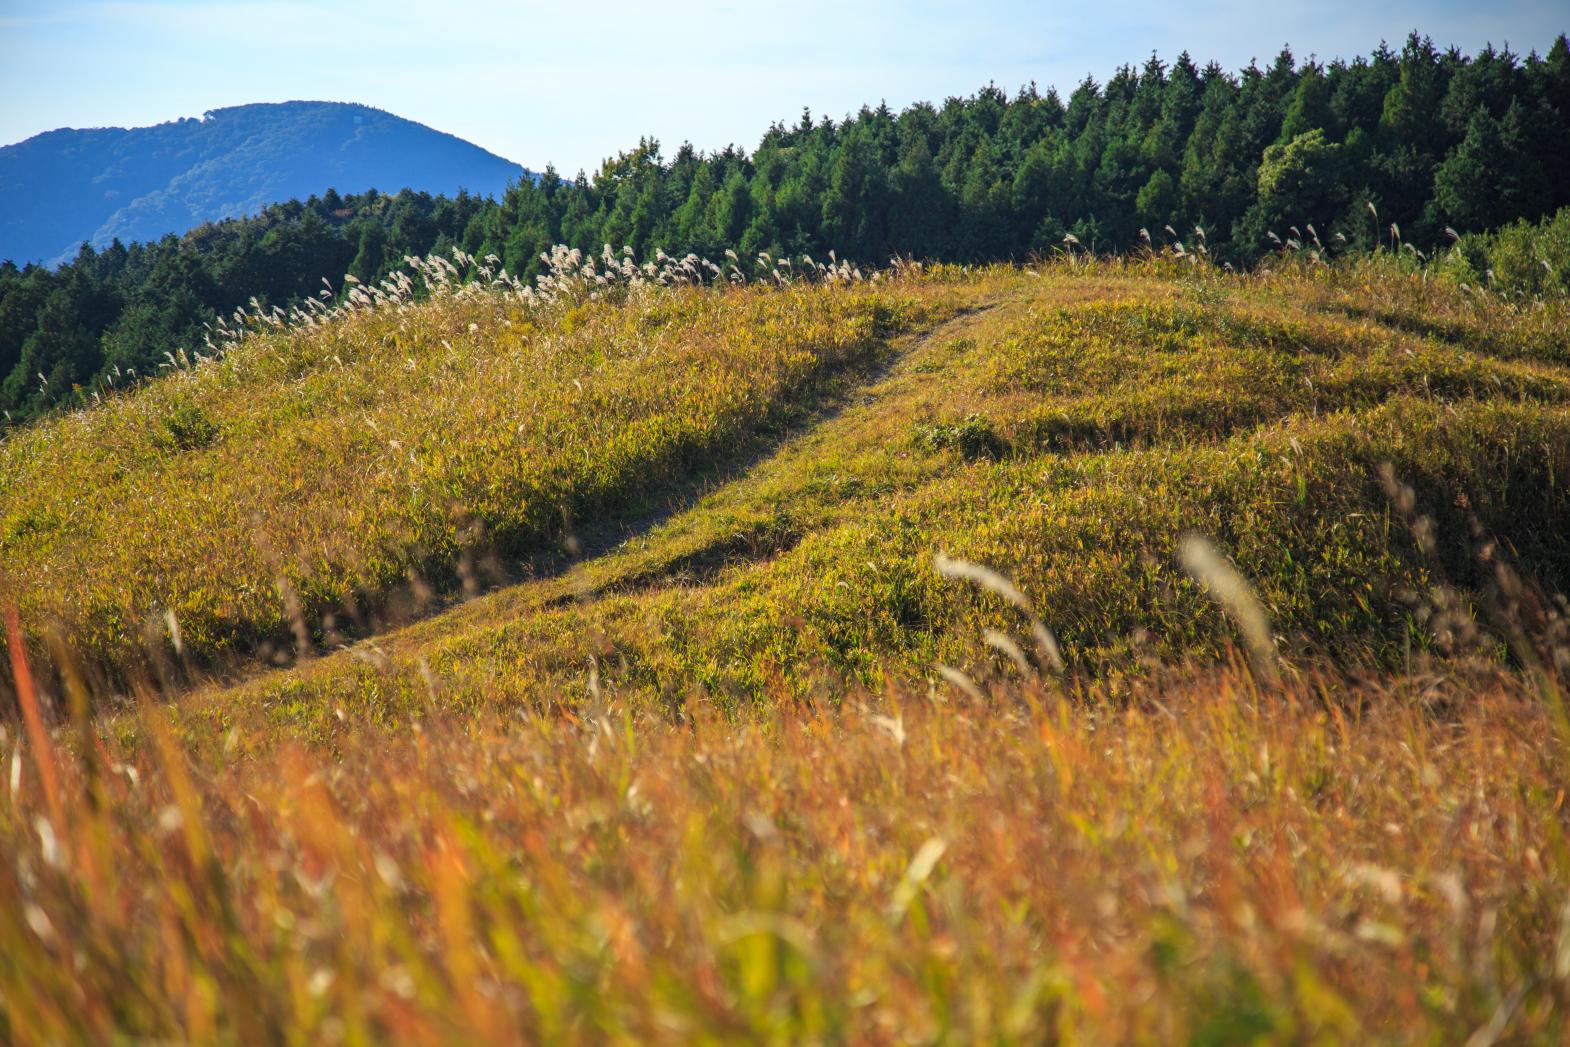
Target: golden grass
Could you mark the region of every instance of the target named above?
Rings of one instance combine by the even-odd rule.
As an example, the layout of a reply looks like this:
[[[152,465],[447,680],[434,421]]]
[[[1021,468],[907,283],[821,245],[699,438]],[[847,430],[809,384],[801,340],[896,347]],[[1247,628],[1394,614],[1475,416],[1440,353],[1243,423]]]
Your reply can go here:
[[[476,585],[506,577],[478,578],[487,565],[550,552],[573,521],[638,508],[698,466],[733,458],[830,394],[847,372],[874,364],[894,332],[964,301],[972,289],[892,281],[844,288],[816,285],[729,291],[669,290],[630,306],[588,301],[529,308],[509,294],[485,293],[354,313],[325,325],[264,332],[243,342],[219,362],[171,375],[107,406],[29,429],[0,443],[0,558],[31,624],[59,618],[84,660],[122,670],[136,662],[149,627],[161,637],[170,612],[193,659],[209,663],[228,653],[301,646],[297,618],[307,619],[317,642],[361,619],[396,614],[385,599],[412,574],[436,589],[451,583],[465,558]]]
[[[1032,280],[987,273],[982,307],[895,343],[889,371],[834,414],[797,429],[750,469],[716,475],[706,495],[565,572],[484,596],[446,614],[235,690],[214,689],[189,707],[218,728],[233,711],[262,707],[285,727],[321,741],[342,733],[338,709],[361,721],[394,722],[431,700],[466,710],[574,702],[585,690],[592,660],[607,692],[673,709],[695,700],[739,707],[780,691],[832,700],[847,687],[923,681],[944,661],[982,677],[1007,673],[1007,658],[977,646],[982,632],[1016,624],[1006,606],[939,578],[932,554],[942,551],[1002,570],[1031,597],[1077,671],[1123,673],[1192,653],[1215,654],[1236,635],[1175,561],[1183,535],[1196,530],[1214,539],[1259,592],[1288,659],[1397,667],[1448,639],[1434,621],[1494,583],[1473,528],[1495,540],[1497,554],[1553,592],[1570,580],[1570,538],[1557,523],[1570,511],[1570,370],[1550,350],[1570,340],[1549,316],[1497,308],[1388,274],[1369,284],[1361,274],[1285,274],[1247,280],[1152,267],[1050,268]],[[1439,537],[1434,556],[1421,550],[1378,479],[1384,463],[1415,488],[1417,508]],[[1408,312],[1479,336],[1421,336],[1393,319]],[[1391,322],[1348,314],[1347,302],[1382,309]]]
[[[1561,1042],[1570,995],[1570,856],[1565,847],[1565,751],[1536,699],[1507,678],[1361,683],[1312,678],[1264,699],[1234,674],[1212,673],[1145,686],[1130,702],[1007,688],[976,704],[962,694],[850,696],[836,712],[799,707],[735,720],[698,712],[678,723],[605,702],[551,716],[432,718],[396,737],[357,722],[334,754],[277,745],[266,722],[247,724],[188,764],[153,720],[136,755],[109,750],[91,778],[74,764],[66,778],[65,824],[53,822],[26,752],[0,800],[0,1034],[19,1042],[101,1041],[119,1035],[211,1041],[1042,1042],[1457,1042],[1486,1027],[1512,1042]]]
[[[1559,592],[1570,574],[1570,334],[1563,305],[1512,305],[1371,265],[1236,277],[1159,261],[902,274],[876,283],[652,290],[594,301],[477,293],[368,310],[247,339],[221,360],[0,442],[0,524],[14,690],[26,723],[0,725],[0,1040],[805,1042],[1564,1042],[1570,997],[1570,849],[1565,838],[1570,736],[1559,697],[1570,650]],[[294,647],[323,652],[286,669],[180,690],[214,661]],[[424,587],[436,592],[425,619],[389,629],[397,601]],[[1231,654],[1240,621],[1263,685]],[[1013,589],[940,553],[1001,571]]]

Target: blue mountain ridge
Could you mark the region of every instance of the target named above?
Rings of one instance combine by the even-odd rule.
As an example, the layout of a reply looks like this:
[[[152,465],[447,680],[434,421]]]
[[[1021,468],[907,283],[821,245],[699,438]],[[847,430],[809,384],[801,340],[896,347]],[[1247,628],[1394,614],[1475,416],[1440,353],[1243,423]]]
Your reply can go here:
[[[202,115],[140,128],[58,129],[0,148],[0,260],[54,263],[71,258],[84,240],[97,247],[182,233],[205,222],[253,214],[270,204],[335,189],[341,192],[416,190],[450,195],[462,188],[479,195],[500,195],[510,183],[532,175],[525,168],[457,137],[369,106],[324,101],[292,101],[217,108]]]

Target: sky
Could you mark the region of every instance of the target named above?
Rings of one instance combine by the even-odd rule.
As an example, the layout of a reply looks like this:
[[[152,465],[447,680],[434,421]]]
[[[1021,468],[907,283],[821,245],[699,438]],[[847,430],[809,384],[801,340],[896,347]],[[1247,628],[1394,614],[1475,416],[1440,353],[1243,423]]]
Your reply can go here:
[[[1412,29],[1470,52],[1488,43],[1541,53],[1570,25],[1567,0],[1359,0],[1230,0],[1226,2],[1007,0],[837,0],[665,0],[556,0],[544,4],[489,0],[383,0],[355,3],[252,0],[0,0],[0,145],[59,127],[144,126],[241,103],[303,99],[360,102],[450,132],[537,171],[550,163],[569,176],[653,135],[670,155],[683,140],[707,151],[733,144],[753,148],[771,121],[797,121],[803,108],[835,118],[884,100],[894,108],[970,93],[991,82],[1011,92],[1032,81],[1067,93],[1088,74],[1103,82],[1121,65],[1188,51],[1201,66],[1212,58],[1231,70],[1270,60],[1288,43],[1299,58],[1365,55],[1384,39],[1397,48]]]

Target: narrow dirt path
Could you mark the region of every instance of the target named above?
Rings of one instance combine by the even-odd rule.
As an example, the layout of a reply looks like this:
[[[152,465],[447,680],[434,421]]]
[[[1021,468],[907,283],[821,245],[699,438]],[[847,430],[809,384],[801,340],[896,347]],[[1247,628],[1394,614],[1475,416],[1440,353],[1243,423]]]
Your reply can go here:
[[[856,450],[878,440],[883,416],[910,399],[911,389],[937,377],[921,369],[934,365],[946,347],[1010,300],[1009,293],[999,292],[931,327],[895,338],[890,353],[782,437],[738,461],[690,477],[671,491],[665,504],[650,514],[584,522],[573,531],[568,549],[540,556],[520,568],[524,576],[468,598],[431,598],[415,617],[384,627],[315,658],[282,667],[251,666],[190,688],[191,698],[237,690],[265,689],[292,677],[339,671],[345,658],[382,665],[401,656],[411,657],[428,644],[486,621],[512,620],[553,607],[656,585],[679,575],[696,580],[735,562],[779,553],[783,547],[729,541],[735,536],[706,534],[692,519],[694,508],[734,495],[745,502],[748,484],[761,475],[789,468],[789,463],[835,450]]]

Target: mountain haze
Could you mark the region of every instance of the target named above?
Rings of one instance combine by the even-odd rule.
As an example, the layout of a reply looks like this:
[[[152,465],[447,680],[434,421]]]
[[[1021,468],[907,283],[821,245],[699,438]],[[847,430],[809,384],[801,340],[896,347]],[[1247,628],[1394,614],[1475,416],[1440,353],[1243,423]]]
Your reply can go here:
[[[57,262],[69,257],[84,240],[99,248],[118,238],[124,242],[153,240],[214,220],[251,214],[270,203],[322,193],[330,187],[347,193],[375,188],[392,194],[404,188],[450,194],[461,188],[480,195],[498,195],[512,182],[528,174],[521,166],[456,137],[368,106],[318,100],[232,106],[146,128],[57,129],[0,149],[0,260]]]

